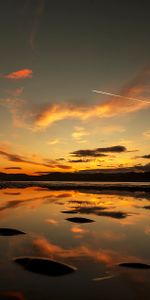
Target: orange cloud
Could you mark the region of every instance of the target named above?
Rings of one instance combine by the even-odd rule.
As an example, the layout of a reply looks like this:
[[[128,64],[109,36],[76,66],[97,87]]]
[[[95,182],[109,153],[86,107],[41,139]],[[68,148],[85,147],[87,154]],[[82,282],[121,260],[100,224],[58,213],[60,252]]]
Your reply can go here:
[[[37,129],[45,128],[51,125],[55,122],[60,121],[66,119],[73,119],[73,118],[82,120],[86,120],[92,118],[112,117],[120,114],[124,114],[133,112],[150,107],[150,103],[145,101],[136,101],[123,98],[122,96],[126,97],[138,97],[142,98],[142,94],[148,91],[149,87],[150,68],[144,68],[140,73],[129,85],[122,89],[120,93],[122,95],[120,98],[118,97],[111,98],[111,97],[107,100],[94,105],[86,105],[68,104],[70,103],[62,104],[53,104],[49,106],[44,108],[35,118],[34,125]]]
[[[38,115],[37,116],[35,120],[35,125],[36,129],[45,128],[51,125],[55,122],[60,121],[67,119],[75,119],[86,120],[90,118],[96,117],[100,117],[113,116],[114,112],[114,106],[113,109],[113,113],[111,108],[112,104],[113,103],[104,103],[98,106],[97,105],[90,107],[92,106],[86,107],[88,106],[81,106],[66,104],[65,105],[57,104],[52,105],[45,109]]]
[[[33,71],[30,69],[24,69],[20,70],[10,73],[1,77],[14,80],[16,80],[28,78],[32,78]]]
[[[23,127],[35,131],[47,128],[57,122],[70,119],[78,119],[84,121],[91,119],[100,118],[107,118],[125,114],[138,111],[142,109],[150,108],[150,104],[143,102],[138,102],[120,99],[116,98],[118,99],[109,100],[99,104],[95,105],[88,106],[84,105],[85,106],[80,106],[76,104],[68,104],[70,103],[62,104],[53,104],[49,106],[42,109],[40,113],[36,113],[36,107],[34,108],[34,112],[26,109],[25,107],[21,106],[21,101],[19,108],[17,103],[7,104],[8,109],[9,109],[12,115],[14,124],[17,127]],[[86,142],[86,140],[78,139],[78,142]],[[0,101],[0,104],[7,106],[6,104],[1,103],[3,101]]]
[[[37,116],[35,120],[35,126],[37,129],[40,128],[45,128],[53,124],[54,122],[63,120],[68,119],[73,119],[73,118],[82,120],[86,120],[90,118],[93,118],[112,117],[119,114],[123,114],[132,112],[149,107],[150,105],[147,103],[143,102],[126,101],[122,101],[122,99],[112,99],[114,100],[109,100],[98,105],[92,106],[79,106],[67,104],[65,105],[57,104],[52,105],[46,109],[45,109],[38,115]]]

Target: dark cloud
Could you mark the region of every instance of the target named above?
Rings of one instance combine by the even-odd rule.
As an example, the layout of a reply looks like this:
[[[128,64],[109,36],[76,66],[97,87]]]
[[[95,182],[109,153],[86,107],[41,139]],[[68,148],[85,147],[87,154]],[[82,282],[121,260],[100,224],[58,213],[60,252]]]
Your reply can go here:
[[[150,154],[145,155],[141,156],[141,158],[150,159]]]
[[[147,172],[150,172],[150,163],[149,163],[145,165],[139,165],[132,167],[136,170],[135,171]],[[133,169],[133,171],[134,171],[134,170]]]
[[[0,155],[3,156],[9,160],[9,161],[21,163],[34,164],[32,165],[42,166],[50,168],[57,168],[55,167],[62,169],[71,169],[71,167],[66,165],[59,164],[54,161],[50,161],[47,163],[40,163],[29,160],[26,158],[20,155],[11,153],[1,150],[0,151]]]
[[[105,152],[114,152],[119,153],[117,152],[121,153],[119,152],[125,152],[127,150],[125,146],[119,145],[115,146],[109,147],[100,148],[97,148],[97,151],[104,153]]]
[[[58,164],[56,164],[55,167],[57,167],[61,169],[68,170],[73,168],[70,166]]]
[[[5,157],[9,160],[15,162],[27,162],[24,157],[21,156],[16,154],[9,153],[5,151],[0,150],[0,155]]]
[[[59,160],[46,159],[48,158],[44,159],[44,160],[46,163],[46,165],[49,164],[53,167],[51,168],[57,168],[55,167],[66,170],[72,169],[72,167],[67,165],[61,164],[57,162]]]
[[[107,167],[107,170],[106,168],[104,169],[102,168],[96,169],[82,170],[78,172],[80,173],[87,173],[91,174],[102,173],[108,174],[113,173],[123,173],[136,172],[134,173],[143,172],[150,172],[150,163],[149,163],[145,165],[142,165],[140,164],[129,167],[125,167],[111,168]]]
[[[107,155],[102,153],[98,153],[97,149],[93,150],[78,150],[71,153],[71,155],[78,157],[85,157],[89,156],[94,157],[100,157],[109,156]]]
[[[92,161],[89,159],[75,159],[77,160],[72,159],[74,160],[70,160],[67,162],[76,163],[86,163]]]
[[[98,157],[105,157],[109,155],[107,155],[102,153],[98,153],[98,150],[96,149],[94,150],[79,150],[72,153],[74,156],[81,157],[85,156]]]
[[[11,153],[4,151],[0,150],[0,155],[3,156],[9,160],[9,161],[21,163],[26,163],[35,165],[39,165],[43,166],[50,167],[50,165],[42,163],[34,162],[20,155]]]
[[[109,156],[103,153],[118,153],[125,152],[127,151],[126,147],[119,145],[116,146],[108,147],[97,148],[92,150],[87,149],[83,150],[79,150],[72,152],[71,151],[71,155],[78,157],[84,157],[89,156],[96,157],[100,157]]]

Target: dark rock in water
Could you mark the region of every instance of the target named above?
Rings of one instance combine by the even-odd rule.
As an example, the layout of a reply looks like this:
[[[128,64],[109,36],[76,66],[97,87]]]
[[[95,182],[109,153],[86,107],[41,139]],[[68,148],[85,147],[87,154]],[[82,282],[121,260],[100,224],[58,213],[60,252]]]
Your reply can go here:
[[[69,218],[65,219],[71,222],[78,223],[90,223],[95,221],[90,219],[79,217],[74,217],[73,218]]]
[[[19,230],[11,228],[0,228],[0,236],[13,236],[18,235],[25,234],[25,233]]]
[[[52,260],[46,258],[36,257],[22,257],[20,258],[16,258],[14,261],[19,264],[24,268],[29,271],[40,274],[50,276],[59,276],[66,275],[75,271],[76,269],[75,267],[65,264]]]
[[[128,268],[139,269],[150,269],[150,265],[149,264],[139,263],[138,262],[132,263],[133,262],[129,263],[128,262],[126,263],[120,263],[119,266]]]

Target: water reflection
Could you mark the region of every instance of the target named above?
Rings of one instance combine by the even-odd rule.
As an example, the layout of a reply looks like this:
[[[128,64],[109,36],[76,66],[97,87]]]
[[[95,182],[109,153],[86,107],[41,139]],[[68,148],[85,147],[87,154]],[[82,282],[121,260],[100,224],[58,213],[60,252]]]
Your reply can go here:
[[[99,299],[101,293],[103,299],[143,299],[147,299],[150,291],[149,282],[150,284],[149,270],[126,270],[118,267],[119,263],[125,262],[144,263],[148,264],[150,261],[150,232],[149,219],[150,215],[149,204],[150,197],[144,192],[123,192],[117,191],[112,193],[104,191],[96,191],[58,190],[51,190],[47,188],[35,186],[36,187],[12,188],[0,189],[0,228],[15,228],[26,233],[26,235],[12,236],[0,236],[0,264],[1,268],[0,279],[0,299],[49,299],[53,294],[53,298],[74,299],[83,297],[86,292],[87,299]],[[20,269],[13,261],[15,257],[20,257],[23,256],[33,256],[44,257],[57,260],[63,263],[72,265],[78,268],[76,273],[66,278],[47,278],[38,274],[33,274],[25,270]],[[67,222],[65,213],[67,213],[67,217],[71,218],[75,217],[89,219],[89,217],[96,222],[79,224]],[[69,289],[74,291],[73,296],[65,292]],[[93,281],[94,278],[102,278],[106,280],[97,280]],[[136,285],[140,281],[140,287]],[[47,293],[42,294],[42,290]]]

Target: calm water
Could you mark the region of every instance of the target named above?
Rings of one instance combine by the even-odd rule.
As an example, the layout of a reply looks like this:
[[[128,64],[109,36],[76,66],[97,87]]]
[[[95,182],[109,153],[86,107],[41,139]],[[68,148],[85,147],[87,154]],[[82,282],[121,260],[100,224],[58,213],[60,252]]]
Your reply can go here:
[[[26,186],[22,188],[20,183],[18,188],[14,183],[14,187],[6,186],[0,189],[0,227],[6,227],[15,228],[25,232],[27,235],[11,236],[0,236],[0,299],[18,299],[22,300],[27,299],[85,299],[93,300],[102,299],[114,299],[118,300],[123,299],[149,299],[150,289],[150,270],[138,270],[121,268],[117,264],[121,262],[137,262],[150,263],[150,193],[147,191],[112,191],[106,190],[102,191],[86,190],[82,191],[72,190],[65,190],[65,183],[62,190],[52,190],[45,187],[43,183],[38,186]],[[21,256],[34,256],[50,258],[77,267],[77,271],[71,274],[59,277],[50,277],[33,273],[23,269],[12,260]],[[96,222],[83,224],[76,223],[65,220],[70,217],[82,217],[90,219]]]

